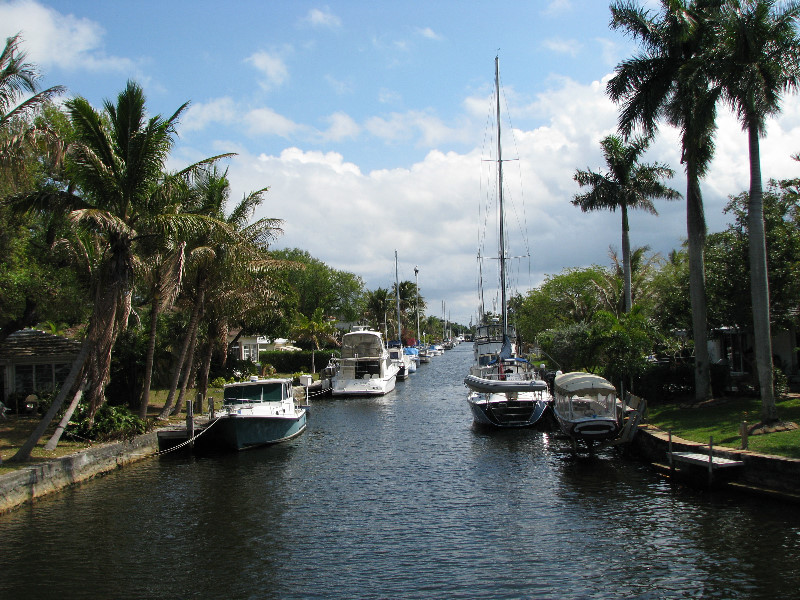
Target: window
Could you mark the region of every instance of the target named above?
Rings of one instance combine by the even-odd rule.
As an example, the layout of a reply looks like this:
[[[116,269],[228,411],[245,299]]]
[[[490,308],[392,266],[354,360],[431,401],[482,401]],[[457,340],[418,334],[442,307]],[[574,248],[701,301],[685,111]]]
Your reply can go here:
[[[31,394],[34,390],[34,370],[33,365],[17,365],[15,368],[15,392],[22,394]]]
[[[53,364],[40,364],[34,366],[34,387],[36,392],[45,392],[53,390]]]

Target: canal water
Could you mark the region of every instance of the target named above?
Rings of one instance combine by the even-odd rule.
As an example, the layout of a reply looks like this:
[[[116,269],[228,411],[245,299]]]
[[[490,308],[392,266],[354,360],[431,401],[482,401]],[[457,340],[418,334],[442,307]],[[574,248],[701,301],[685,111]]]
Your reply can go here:
[[[426,364],[385,398],[313,399],[308,431],[290,443],[241,453],[197,457],[172,455],[147,460],[0,517],[0,599],[132,598],[375,599],[633,598],[796,598],[800,592],[800,517],[794,505],[703,492],[669,484],[644,465],[607,451],[595,457],[573,457],[566,439],[536,430],[488,431],[473,427],[462,380],[471,361],[471,347],[465,343]]]

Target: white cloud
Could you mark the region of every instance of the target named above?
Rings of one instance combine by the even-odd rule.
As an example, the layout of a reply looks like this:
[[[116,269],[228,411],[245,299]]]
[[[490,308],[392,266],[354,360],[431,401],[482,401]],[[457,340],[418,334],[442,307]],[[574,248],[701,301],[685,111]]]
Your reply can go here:
[[[185,131],[193,131],[205,129],[210,123],[224,123],[229,124],[237,121],[237,110],[234,100],[229,97],[225,97],[212,100],[206,103],[191,103],[181,120],[182,122],[181,129]]]
[[[326,75],[325,80],[334,92],[338,95],[342,95],[350,93],[352,91],[351,84],[346,82],[335,79],[332,75]]]
[[[418,28],[417,31],[419,35],[428,39],[438,41],[440,41],[444,38],[438,34],[429,27],[424,28]]]
[[[577,55],[581,49],[581,44],[576,40],[568,40],[557,38],[551,38],[542,41],[543,46],[548,49],[559,54],[567,54],[573,56],[573,57]]]
[[[273,110],[267,107],[253,109],[245,114],[244,121],[250,134],[255,135],[275,135],[287,138],[298,131],[301,127],[291,120],[277,113]]]
[[[369,133],[391,144],[411,140],[431,148],[423,159],[407,167],[363,172],[340,152],[322,152],[294,146],[256,156],[245,151],[231,161],[230,174],[234,197],[268,185],[271,189],[258,215],[285,219],[283,235],[276,247],[301,247],[333,267],[360,274],[369,289],[390,286],[394,280],[394,249],[398,249],[401,279],[413,279],[413,265],[420,267],[420,288],[432,314],[438,314],[443,299],[454,320],[466,324],[477,308],[477,251],[482,184],[486,188],[485,163],[478,148],[460,152],[437,150],[454,139],[481,142],[483,133],[468,127],[469,123],[486,119],[487,98],[465,98],[463,128],[448,127],[429,111],[411,111],[369,120],[363,130],[344,112],[327,117],[328,131],[320,132],[296,124],[266,109],[260,114],[272,133],[288,132],[311,139],[340,139]],[[520,158],[507,164],[505,176],[509,189],[509,235],[514,256],[526,253],[520,239],[527,237],[532,258],[530,277],[526,261],[514,261],[520,290],[540,284],[546,274],[557,274],[565,268],[608,263],[608,246],[620,247],[620,214],[608,212],[583,213],[569,202],[579,189],[572,178],[576,169],[603,167],[599,140],[616,130],[617,109],[604,93],[609,75],[586,86],[566,77],[549,79],[548,89],[527,105],[515,105],[519,100],[510,94],[512,120],[537,123],[531,127],[508,129],[504,145],[506,158]],[[747,139],[731,114],[721,114],[716,157],[702,185],[709,231],[724,229],[728,217],[721,212],[729,195],[748,189]],[[796,176],[800,166],[788,156],[800,147],[800,98],[787,96],[782,116],[769,122],[769,136],[762,142],[763,178]],[[658,202],[659,217],[635,212],[631,216],[631,241],[634,246],[648,245],[662,254],[680,246],[685,236],[685,201]],[[678,173],[671,185],[683,193],[685,189],[677,131],[664,127],[644,159],[669,163]],[[484,270],[484,281],[492,281],[493,274]],[[521,180],[523,193],[516,191]]]
[[[89,19],[66,15],[31,0],[18,0],[0,4],[0,37],[6,38],[21,31],[23,40],[22,49],[27,52],[28,61],[38,65],[43,68],[58,67],[67,70],[112,71],[124,72],[132,70],[135,66],[130,59],[106,55],[102,48],[102,44],[105,31],[99,24]]]
[[[250,63],[261,73],[266,77],[262,82],[262,86],[268,89],[274,87],[280,86],[288,77],[288,70],[282,58],[278,54],[261,51],[255,53],[245,60]]]
[[[323,9],[311,9],[304,19],[305,22],[315,27],[322,27],[334,29],[341,26],[341,19],[330,11],[330,10],[327,6]]]
[[[326,141],[338,141],[350,138],[354,138],[358,136],[361,130],[360,126],[348,115],[342,112],[338,112],[327,117],[326,122],[329,123],[329,127],[326,131],[322,133],[322,139]]]
[[[551,0],[547,6],[544,10],[544,13],[548,15],[553,15],[562,14],[568,12],[572,10],[572,4],[571,0]]]

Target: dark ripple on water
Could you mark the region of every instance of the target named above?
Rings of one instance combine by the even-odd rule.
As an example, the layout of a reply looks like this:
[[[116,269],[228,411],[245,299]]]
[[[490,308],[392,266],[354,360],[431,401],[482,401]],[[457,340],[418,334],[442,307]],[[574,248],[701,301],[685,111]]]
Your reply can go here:
[[[472,427],[462,381],[470,360],[469,348],[462,346],[424,366],[386,397],[316,401],[306,434],[287,444],[234,455],[153,459],[0,518],[0,598],[462,598],[751,598],[794,597],[799,585],[800,520],[791,506],[721,497],[670,486],[644,466],[605,452],[594,458],[573,458],[567,442],[554,434],[536,431],[488,431]]]

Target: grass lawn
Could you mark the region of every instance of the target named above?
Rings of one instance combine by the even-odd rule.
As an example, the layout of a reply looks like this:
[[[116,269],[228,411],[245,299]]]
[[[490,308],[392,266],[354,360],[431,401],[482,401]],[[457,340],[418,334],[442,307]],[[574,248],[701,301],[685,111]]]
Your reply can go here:
[[[739,429],[742,421],[747,421],[750,426],[759,422],[761,404],[759,398],[735,398],[725,398],[706,405],[688,408],[677,404],[658,404],[649,406],[647,422],[686,440],[707,444],[713,435],[715,445],[739,449],[741,445]],[[800,458],[800,429],[790,431],[778,432],[748,437],[748,449],[757,452],[795,458]],[[800,395],[792,395],[777,402],[778,414],[782,421],[800,423]]]
[[[27,463],[9,463],[5,462],[12,457],[27,439],[39,423],[41,417],[32,415],[20,415],[8,414],[6,420],[0,420],[0,457],[3,461],[0,465],[0,475],[20,468]],[[71,439],[65,434],[61,439],[56,449],[52,451],[45,451],[44,446],[52,435],[59,420],[57,420],[52,423],[33,450],[28,464],[43,462],[73,453],[89,447],[93,444],[88,441]],[[148,411],[148,420],[155,419],[163,407],[166,400],[167,390],[154,390],[151,395]],[[214,397],[218,405],[223,395],[221,389],[210,389],[208,395]],[[171,417],[169,422],[180,423],[185,422],[185,411],[182,415]],[[196,394],[194,390],[188,390],[186,397],[193,398]]]

